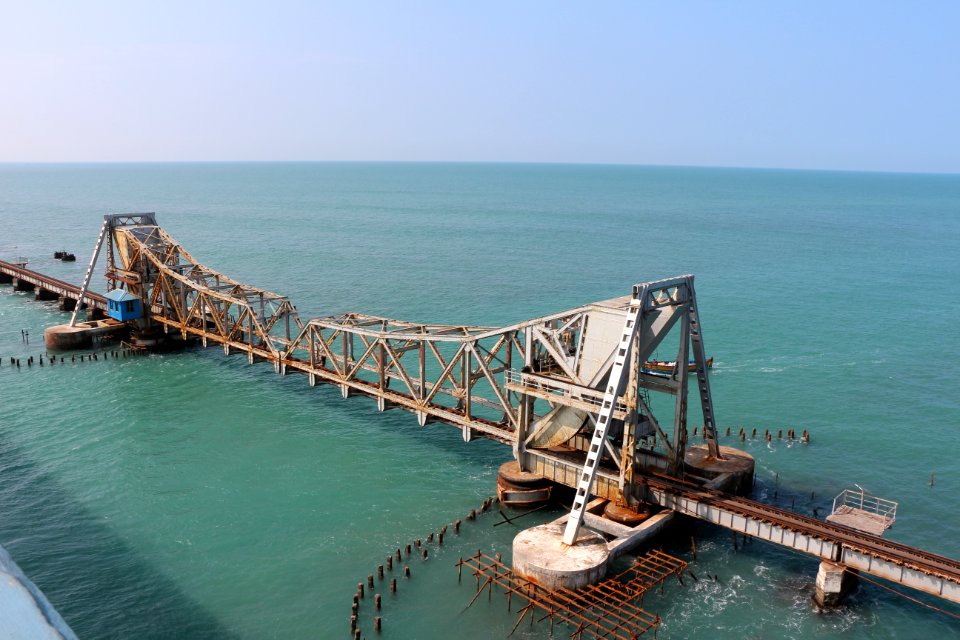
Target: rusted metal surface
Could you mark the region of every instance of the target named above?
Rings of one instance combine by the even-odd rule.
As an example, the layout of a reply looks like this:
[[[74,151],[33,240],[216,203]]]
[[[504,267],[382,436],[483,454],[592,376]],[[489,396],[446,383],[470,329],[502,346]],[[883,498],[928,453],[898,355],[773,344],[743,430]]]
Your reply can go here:
[[[461,580],[464,568],[475,578],[476,593],[470,604],[476,601],[486,588],[491,596],[495,585],[507,599],[508,609],[512,609],[514,597],[520,601],[519,617],[514,629],[529,616],[530,623],[548,620],[552,630],[556,623],[567,625],[571,638],[611,638],[619,640],[633,640],[657,628],[660,622],[660,617],[641,608],[644,594],[674,576],[679,580],[688,563],[654,549],[620,574],[585,588],[575,590],[563,589],[551,590],[516,575],[503,563],[480,552],[469,558],[460,560],[457,564]]]
[[[270,360],[279,373],[298,372],[306,374],[311,384],[322,382],[337,384],[344,396],[354,392],[375,397],[380,411],[396,406],[415,413],[421,426],[434,419],[460,427],[466,441],[478,434],[513,446],[518,453],[526,449],[531,428],[543,423],[557,407],[566,406],[583,411],[568,438],[588,425],[603,393],[599,388],[613,363],[611,356],[604,361],[589,350],[603,348],[585,338],[589,317],[624,317],[630,297],[605,301],[500,328],[463,325],[437,325],[407,322],[357,313],[346,313],[303,322],[286,297],[236,281],[201,264],[151,219],[130,216],[113,220],[107,277],[112,286],[125,288],[140,296],[153,321],[167,330],[221,344],[226,352],[243,351],[250,360]],[[619,447],[610,446],[603,452],[604,462],[621,466]],[[564,446],[585,456],[587,443],[574,441]],[[526,371],[538,375],[537,383],[525,384]],[[673,326],[668,313],[660,328]],[[626,417],[622,409],[616,414],[621,421]],[[544,386],[543,379],[550,378],[554,384]],[[656,333],[656,325],[645,330]]]
[[[511,506],[515,507],[536,505],[544,503],[549,501],[552,491],[552,485],[530,487],[514,485],[500,477],[497,478],[497,495],[499,502],[507,506]]]

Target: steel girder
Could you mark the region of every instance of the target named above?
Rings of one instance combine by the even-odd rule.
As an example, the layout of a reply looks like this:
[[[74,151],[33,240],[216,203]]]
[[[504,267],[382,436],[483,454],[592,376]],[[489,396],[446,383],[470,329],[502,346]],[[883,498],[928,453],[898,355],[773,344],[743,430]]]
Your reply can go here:
[[[151,214],[129,214],[112,219],[108,280],[140,296],[151,321],[178,333],[221,344],[226,352],[245,352],[250,362],[260,359],[272,362],[277,373],[305,373],[312,385],[322,382],[338,385],[343,395],[358,393],[376,398],[379,411],[395,407],[415,413],[421,426],[434,419],[460,427],[465,441],[478,434],[512,446],[520,465],[532,467],[535,456],[563,455],[570,465],[583,465],[602,406],[616,354],[616,338],[606,334],[626,318],[632,295],[599,302],[503,327],[422,324],[350,312],[303,322],[291,302],[282,295],[238,282],[200,263],[158,225]],[[677,362],[687,362],[687,344],[692,348],[705,418],[708,445],[718,454],[692,275],[642,284],[645,299],[636,334],[608,423],[610,430],[601,441],[600,475],[618,475],[620,492],[632,482],[634,467],[655,464],[676,471],[681,467],[686,439],[687,367],[678,367],[671,377],[642,374],[642,366],[677,324],[682,328]],[[674,428],[669,434],[659,425],[645,397],[650,390],[676,396]],[[645,437],[661,442],[664,453],[639,448],[637,442]],[[563,411],[569,428],[551,431],[551,423]]]

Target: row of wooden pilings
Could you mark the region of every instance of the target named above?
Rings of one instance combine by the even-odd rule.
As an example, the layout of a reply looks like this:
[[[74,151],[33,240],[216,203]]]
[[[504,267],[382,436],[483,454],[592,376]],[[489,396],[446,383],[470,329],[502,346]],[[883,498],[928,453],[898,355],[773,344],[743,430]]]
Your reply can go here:
[[[24,359],[15,357],[0,358],[0,368],[20,369],[25,366],[29,370],[35,365],[42,368],[46,365],[53,366],[59,364],[70,364],[105,361],[110,359],[114,360],[137,356],[149,355],[148,351],[141,349],[133,349],[124,347],[117,350],[107,350],[100,352],[94,352],[82,354],[73,354],[69,356],[50,354],[41,354],[37,357],[29,356]]]
[[[808,430],[803,430],[798,438],[795,428],[787,428],[785,430],[781,428],[776,431],[776,440],[784,440],[784,432],[786,432],[786,440],[791,441],[799,440],[801,443],[808,444],[810,441],[810,434]],[[745,441],[748,437],[748,432],[746,428],[741,426],[737,435],[740,441]],[[763,435],[764,440],[770,443],[773,439],[773,432],[769,429],[765,429]],[[752,428],[749,432],[749,439],[754,440],[758,438],[758,428]],[[705,438],[705,432],[702,427],[694,427],[693,436],[701,432]],[[732,427],[727,426],[724,433],[726,437],[732,437]]]
[[[396,564],[398,572],[400,565],[414,556],[419,555],[422,561],[426,561],[429,557],[428,545],[443,546],[444,537],[451,528],[455,535],[459,535],[463,520],[457,519],[451,523],[443,526],[435,532],[429,532],[425,538],[418,538],[387,555],[384,563],[377,564],[375,573],[368,574],[366,581],[357,583],[357,591],[353,594],[350,621],[350,637],[355,640],[359,640],[363,637],[360,625],[360,605],[371,595],[374,610],[372,620],[374,630],[379,633],[382,629],[383,619],[381,613],[383,604],[381,594],[375,592],[377,585],[385,582],[387,572],[392,573]],[[496,501],[496,497],[491,496],[484,500],[478,509],[471,509],[463,518],[468,521],[474,521],[479,514],[488,511]],[[396,595],[398,591],[397,577],[391,576],[389,580],[389,593]],[[403,577],[407,579],[411,578],[411,570],[409,564],[403,564]]]

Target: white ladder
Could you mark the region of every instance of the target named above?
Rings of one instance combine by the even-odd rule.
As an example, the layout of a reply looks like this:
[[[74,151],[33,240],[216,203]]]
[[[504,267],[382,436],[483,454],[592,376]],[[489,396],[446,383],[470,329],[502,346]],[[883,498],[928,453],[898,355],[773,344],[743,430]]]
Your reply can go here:
[[[84,278],[77,303],[73,311],[69,325],[71,327],[75,326],[78,314],[82,306],[84,298],[88,290],[89,284],[105,237],[110,227],[110,222],[105,218],[100,231],[95,249]]]
[[[600,410],[583,469],[577,485],[573,506],[567,521],[562,541],[568,545],[575,545],[585,509],[596,474],[598,461],[606,438],[616,405],[616,401],[622,390],[628,369],[625,365],[630,352],[632,343],[638,331],[644,302],[648,290],[648,286],[641,286],[635,289],[626,318],[621,338],[617,350]]]
[[[704,422],[703,426],[710,456],[721,458],[717,441],[717,431],[710,390],[705,351],[700,326],[696,301],[691,282],[689,308],[689,326],[694,360],[696,368],[698,385]]]

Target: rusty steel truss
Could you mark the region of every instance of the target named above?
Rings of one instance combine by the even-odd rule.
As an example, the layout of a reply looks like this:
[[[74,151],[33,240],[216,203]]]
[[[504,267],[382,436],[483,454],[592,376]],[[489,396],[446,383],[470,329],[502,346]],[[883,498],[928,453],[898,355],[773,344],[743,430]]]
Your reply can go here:
[[[672,332],[677,362],[687,363],[691,349],[698,368],[688,377],[697,381],[708,447],[719,455],[692,275],[638,285],[632,295],[602,301],[503,327],[421,324],[356,313],[347,313],[303,321],[287,297],[238,282],[200,263],[157,224],[153,213],[107,216],[103,227],[108,231],[108,287],[125,289],[139,297],[149,312],[140,330],[159,330],[222,345],[225,353],[244,352],[250,362],[270,361],[279,374],[303,373],[311,383],[337,384],[344,397],[356,393],[376,398],[378,409],[401,408],[416,414],[420,426],[435,420],[460,427],[465,442],[479,435],[510,445],[523,468],[575,488],[587,463],[594,462],[589,492],[608,499],[633,501],[633,473],[646,467],[682,475],[687,429],[687,367],[679,365],[671,376],[642,373],[642,363],[650,358]],[[651,408],[650,393],[667,395],[674,414],[671,427],[660,424]],[[625,348],[621,332],[624,320],[635,315],[638,324]],[[609,406],[604,407],[614,369],[623,373]],[[597,423],[610,407],[602,438],[597,438]]]
[[[571,639],[606,638],[621,640],[634,640],[651,631],[655,631],[660,622],[660,617],[642,609],[643,595],[659,585],[662,589],[666,580],[674,575],[682,585],[682,574],[688,565],[684,561],[657,550],[652,550],[637,559],[630,567],[613,577],[607,578],[596,584],[574,590],[564,588],[550,589],[516,575],[498,557],[494,558],[480,552],[457,563],[460,580],[465,566],[476,581],[476,593],[468,608],[487,590],[489,599],[492,595],[494,586],[498,587],[506,597],[508,609],[512,608],[512,599],[517,598],[522,604],[514,631],[528,615],[531,624],[549,619],[552,633],[555,621],[568,626]]]

